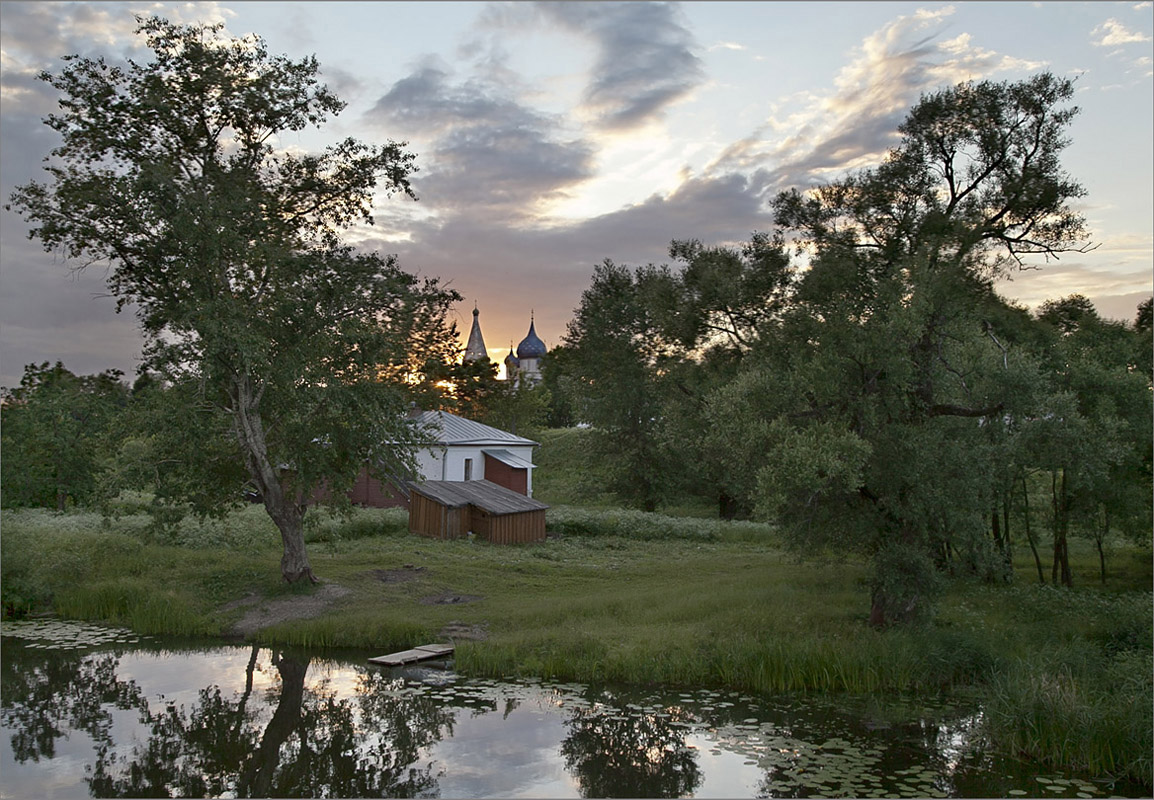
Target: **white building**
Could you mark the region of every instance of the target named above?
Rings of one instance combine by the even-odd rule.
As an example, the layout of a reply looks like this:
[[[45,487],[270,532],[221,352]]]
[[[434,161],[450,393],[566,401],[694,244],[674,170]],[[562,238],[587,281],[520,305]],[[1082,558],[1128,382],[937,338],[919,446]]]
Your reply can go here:
[[[539,443],[493,427],[443,411],[424,411],[416,417],[416,422],[435,438],[436,444],[430,449],[420,451],[417,455],[419,475],[417,480],[452,481],[487,480],[530,497],[532,493],[533,452]]]
[[[413,412],[413,419],[433,440],[432,446],[418,451],[415,455],[417,471],[416,475],[394,476],[393,480],[383,482],[372,476],[367,467],[361,469],[349,494],[350,501],[355,505],[373,507],[409,506],[409,485],[428,481],[451,482],[486,480],[528,497],[532,497],[533,452],[539,443],[487,425],[443,411]],[[320,489],[313,497],[313,501],[324,499],[325,491]]]

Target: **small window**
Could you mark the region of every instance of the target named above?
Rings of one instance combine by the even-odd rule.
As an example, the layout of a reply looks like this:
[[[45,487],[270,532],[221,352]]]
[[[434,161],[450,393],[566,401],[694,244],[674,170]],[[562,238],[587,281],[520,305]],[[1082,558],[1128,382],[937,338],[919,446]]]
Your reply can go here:
[[[464,480],[468,481],[472,480],[473,459],[467,457],[464,461]]]

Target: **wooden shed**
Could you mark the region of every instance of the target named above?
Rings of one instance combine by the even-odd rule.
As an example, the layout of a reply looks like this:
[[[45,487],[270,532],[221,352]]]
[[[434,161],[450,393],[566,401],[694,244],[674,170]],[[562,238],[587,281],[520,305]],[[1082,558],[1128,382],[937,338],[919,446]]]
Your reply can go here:
[[[545,504],[487,480],[467,481],[428,481],[410,486],[409,531],[432,538],[445,539],[464,538],[470,531],[479,538],[495,543],[508,544],[543,541],[545,537]]]

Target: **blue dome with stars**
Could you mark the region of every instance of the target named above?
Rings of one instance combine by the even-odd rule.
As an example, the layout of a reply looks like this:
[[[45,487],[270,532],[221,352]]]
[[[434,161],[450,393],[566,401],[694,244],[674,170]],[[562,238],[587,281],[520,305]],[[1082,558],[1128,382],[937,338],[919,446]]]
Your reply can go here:
[[[546,353],[546,347],[542,340],[536,334],[532,317],[529,331],[527,335],[519,344],[516,352],[518,359],[538,359],[543,357]]]

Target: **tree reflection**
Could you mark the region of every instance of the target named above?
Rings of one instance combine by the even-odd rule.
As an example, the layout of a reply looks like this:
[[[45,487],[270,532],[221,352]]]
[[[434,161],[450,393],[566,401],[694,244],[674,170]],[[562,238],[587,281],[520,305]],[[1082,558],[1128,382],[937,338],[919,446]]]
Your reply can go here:
[[[689,716],[676,708],[666,708],[661,713],[608,713],[605,707],[577,708],[566,723],[569,732],[559,748],[567,769],[575,775],[584,797],[683,797],[694,793],[702,779],[695,752],[685,745],[683,729],[674,724]]]
[[[11,742],[15,759],[20,763],[54,758],[56,751],[56,741],[72,731],[84,731],[100,746],[110,743],[112,720],[111,709],[147,711],[148,705],[134,681],[120,681],[117,675],[119,658],[111,653],[86,659],[73,651],[60,652],[55,658],[43,659],[41,652],[30,658],[24,648],[6,648],[0,670],[0,703],[5,727],[13,731]]]
[[[190,710],[170,702],[154,713],[135,684],[117,679],[117,656],[51,658],[22,673],[5,659],[3,693],[5,724],[14,731],[13,749],[18,762],[52,757],[55,740],[72,730],[86,730],[96,743],[95,760],[86,770],[90,794],[101,797],[193,796],[280,797],[409,797],[436,792],[437,777],[430,768],[413,768],[423,749],[452,731],[453,713],[425,697],[396,691],[403,683],[376,672],[359,678],[355,698],[340,699],[325,681],[311,687],[305,684],[311,660],[283,653],[272,654],[278,680],[259,703],[250,703],[259,651],[255,646],[248,661],[244,691],[229,694],[216,685],[200,690]],[[138,710],[145,730],[130,749],[118,752],[112,733],[111,708]]]

